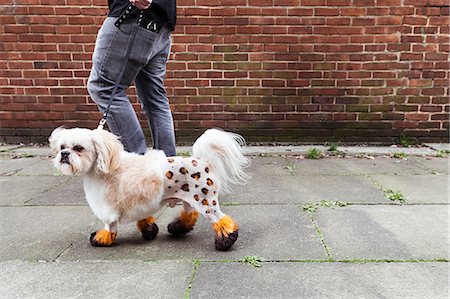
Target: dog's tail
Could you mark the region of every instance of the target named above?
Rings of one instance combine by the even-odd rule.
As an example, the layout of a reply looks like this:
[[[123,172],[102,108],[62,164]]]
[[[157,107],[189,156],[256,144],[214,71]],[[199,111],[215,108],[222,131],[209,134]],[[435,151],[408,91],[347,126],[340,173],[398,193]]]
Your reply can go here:
[[[231,184],[245,184],[249,176],[242,170],[249,165],[249,160],[242,153],[241,146],[245,144],[245,139],[240,135],[216,129],[209,129],[196,140],[193,146],[193,157],[200,159],[208,163],[212,168],[221,181],[221,189],[226,192],[230,191]]]

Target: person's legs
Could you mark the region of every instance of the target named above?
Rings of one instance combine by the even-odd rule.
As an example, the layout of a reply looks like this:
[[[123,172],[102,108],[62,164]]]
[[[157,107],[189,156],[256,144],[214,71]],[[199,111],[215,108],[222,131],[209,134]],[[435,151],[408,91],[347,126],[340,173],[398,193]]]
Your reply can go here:
[[[142,154],[146,153],[146,147],[145,138],[137,116],[128,98],[124,92],[131,84],[140,70],[147,62],[159,38],[158,34],[151,32],[139,27],[132,23],[125,23],[121,25],[120,29],[114,25],[116,18],[108,17],[99,32],[93,56],[93,64],[90,76],[88,82],[88,90],[93,100],[98,106],[100,111],[104,113],[108,104],[114,86],[116,81],[120,79],[120,84],[111,106],[107,119],[108,126],[113,133],[121,137],[121,141],[127,151]],[[133,42],[130,52],[126,61],[126,53],[129,42]],[[137,30],[135,39],[130,41],[131,30]],[[124,72],[121,71],[125,62],[127,64]]]
[[[166,64],[170,53],[171,41],[170,31],[166,28],[161,28],[160,40],[157,44],[147,64],[142,69],[136,77],[135,82],[138,96],[142,104],[143,110],[148,119],[152,134],[153,140],[153,147],[164,151],[167,156],[176,156],[175,138],[172,114],[170,108],[169,103],[164,86],[164,82],[166,71]]]

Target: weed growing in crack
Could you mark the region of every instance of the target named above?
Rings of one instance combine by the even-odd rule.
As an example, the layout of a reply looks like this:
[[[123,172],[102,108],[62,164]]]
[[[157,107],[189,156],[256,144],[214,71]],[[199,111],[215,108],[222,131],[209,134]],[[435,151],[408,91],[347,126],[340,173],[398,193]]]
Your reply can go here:
[[[306,158],[311,159],[318,159],[322,157],[323,156],[323,152],[316,148],[311,148],[307,151],[306,156]]]
[[[310,213],[312,213],[316,211],[318,207],[334,208],[339,207],[343,207],[348,205],[348,203],[347,202],[328,200],[322,200],[317,203],[310,203],[303,205],[303,211]]]
[[[405,159],[408,155],[406,153],[402,152],[395,152],[397,153],[393,153],[392,156],[394,158],[401,159]]]
[[[391,189],[389,189],[384,191],[385,195],[389,200],[393,201],[397,201],[401,203],[404,203],[406,200],[406,196],[404,195],[399,191],[395,191]]]
[[[238,261],[241,262],[247,265],[250,265],[256,267],[262,267],[262,261],[263,263],[266,259],[261,257],[255,256],[244,256],[243,258]]]
[[[295,162],[295,161],[290,162],[288,161],[287,160],[288,164],[289,165],[284,166],[283,169],[287,169],[288,170],[290,175],[293,175],[294,170],[296,169]]]

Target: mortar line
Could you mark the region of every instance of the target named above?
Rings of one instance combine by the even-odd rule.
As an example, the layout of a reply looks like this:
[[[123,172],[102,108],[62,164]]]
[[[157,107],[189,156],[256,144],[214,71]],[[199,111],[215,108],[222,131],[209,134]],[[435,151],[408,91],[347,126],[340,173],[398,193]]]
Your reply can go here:
[[[190,297],[190,293],[192,289],[192,286],[195,280],[195,277],[199,268],[201,264],[201,261],[196,259],[195,258],[192,262],[194,267],[193,268],[191,276],[189,279],[187,288],[185,290],[184,295],[184,299],[189,299]]]

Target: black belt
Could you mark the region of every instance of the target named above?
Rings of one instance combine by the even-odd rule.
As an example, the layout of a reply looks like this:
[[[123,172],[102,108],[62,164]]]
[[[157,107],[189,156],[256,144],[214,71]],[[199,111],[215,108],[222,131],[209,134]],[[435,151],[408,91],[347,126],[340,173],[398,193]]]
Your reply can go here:
[[[136,22],[138,26],[142,27],[150,31],[155,32],[159,32],[163,26],[163,24],[159,23],[151,18],[150,14],[143,12],[145,11],[139,10],[135,5],[129,4],[119,17],[115,23],[116,26],[120,28],[120,27],[127,19],[131,19],[136,18],[137,20]],[[135,12],[140,11],[137,13]]]

